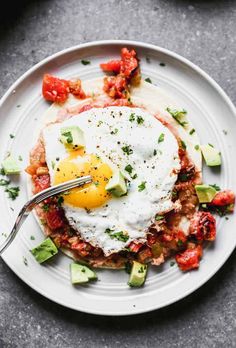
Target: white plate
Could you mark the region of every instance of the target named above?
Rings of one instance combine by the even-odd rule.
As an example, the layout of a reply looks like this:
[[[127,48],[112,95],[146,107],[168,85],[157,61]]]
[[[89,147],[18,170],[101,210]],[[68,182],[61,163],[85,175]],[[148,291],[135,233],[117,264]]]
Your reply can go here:
[[[66,78],[76,75],[80,76],[82,80],[102,75],[99,67],[99,63],[118,56],[121,47],[128,46],[136,49],[141,60],[141,68],[144,77],[150,77],[154,83],[166,90],[172,97],[188,111],[189,116],[201,139],[201,143],[213,143],[220,149],[223,159],[223,163],[221,172],[204,168],[204,177],[206,183],[217,183],[223,188],[230,188],[236,191],[236,167],[233,163],[236,153],[236,112],[230,100],[218,85],[205,73],[187,60],[176,54],[155,46],[137,42],[125,41],[104,41],[85,44],[62,51],[46,59],[32,68],[19,79],[8,91],[1,100],[0,128],[1,150],[1,159],[9,150],[16,156],[23,156],[22,169],[27,165],[29,151],[34,143],[33,134],[41,116],[48,106],[41,96],[41,85],[43,73],[48,72]],[[150,269],[145,287],[138,289],[130,289],[127,285],[128,275],[123,271],[98,270],[99,281],[86,286],[74,287],[70,284],[69,271],[70,260],[61,254],[46,265],[41,266],[35,262],[29,250],[43,240],[43,235],[32,214],[24,225],[17,238],[7,251],[3,255],[3,259],[14,272],[31,287],[48,298],[67,307],[90,313],[108,315],[126,315],[150,311],[170,304],[188,295],[207,281],[222,266],[233,250],[236,242],[235,233],[235,214],[226,221],[223,217],[217,224],[217,241],[206,250],[199,270],[184,274],[180,272],[176,266],[170,267],[169,261],[162,267]],[[13,202],[8,199],[1,188],[0,192],[1,224],[1,233],[9,232],[15,217],[23,203],[27,200],[26,181],[26,175],[22,173],[19,184],[21,188],[20,198]],[[91,61],[90,65],[81,65],[80,59],[87,59]],[[15,135],[14,140],[9,137],[10,133]],[[223,134],[223,130],[228,130],[228,135]],[[166,67],[160,66],[160,62],[164,62]],[[26,257],[28,265],[23,264]],[[0,243],[4,237],[0,234]],[[35,240],[30,239],[33,234]],[[149,57],[150,63],[145,58]]]

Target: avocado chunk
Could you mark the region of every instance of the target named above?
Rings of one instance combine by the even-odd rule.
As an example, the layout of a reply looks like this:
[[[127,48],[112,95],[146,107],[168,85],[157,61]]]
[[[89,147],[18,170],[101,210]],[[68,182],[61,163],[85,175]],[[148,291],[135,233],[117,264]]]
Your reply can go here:
[[[133,263],[130,276],[128,283],[129,286],[132,287],[141,287],[144,283],[146,278],[147,272],[147,265],[139,263],[140,262],[134,261],[133,262]]]
[[[195,189],[198,197],[199,202],[202,203],[210,203],[213,199],[215,196],[217,192],[214,187],[207,185],[201,184],[203,185],[195,185]]]
[[[81,148],[85,146],[84,134],[82,130],[77,126],[72,126],[70,127],[65,127],[61,128],[61,135],[60,139],[63,144],[67,146],[72,147],[75,149],[77,149]]]
[[[16,160],[10,155],[2,162],[2,166],[6,175],[10,175],[19,174],[20,172],[20,168]]]
[[[113,174],[113,175],[106,186],[105,189],[117,197],[120,197],[126,194],[127,192],[127,187],[125,179],[123,175],[120,171],[118,171]]]
[[[208,145],[201,145],[200,147],[204,158],[207,165],[210,166],[220,166],[221,164],[221,156],[218,150],[216,149],[211,145],[207,144]]]
[[[31,252],[35,258],[37,262],[42,263],[49,259],[58,253],[58,250],[56,246],[50,238],[47,238],[39,245],[31,250]]]
[[[71,273],[71,280],[72,284],[81,284],[89,282],[91,280],[96,280],[97,278],[97,277],[96,273],[87,267],[87,266],[76,263],[71,263],[70,267]]]

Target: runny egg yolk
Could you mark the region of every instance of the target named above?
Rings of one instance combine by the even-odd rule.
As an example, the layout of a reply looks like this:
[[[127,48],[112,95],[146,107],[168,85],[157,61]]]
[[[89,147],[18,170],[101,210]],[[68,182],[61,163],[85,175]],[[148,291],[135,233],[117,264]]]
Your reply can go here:
[[[89,209],[98,207],[103,205],[110,199],[111,195],[104,189],[112,175],[112,169],[97,156],[93,154],[85,154],[77,152],[70,153],[70,156],[60,161],[55,171],[54,180],[55,185],[83,176],[90,175],[92,176],[92,183],[86,184],[80,187],[70,190],[68,194],[64,195],[64,202],[74,207],[77,207]]]

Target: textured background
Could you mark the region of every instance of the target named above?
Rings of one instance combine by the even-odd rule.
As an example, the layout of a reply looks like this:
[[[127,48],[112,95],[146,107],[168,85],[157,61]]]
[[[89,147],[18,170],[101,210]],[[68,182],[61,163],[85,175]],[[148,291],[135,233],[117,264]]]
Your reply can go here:
[[[134,39],[159,45],[179,53],[197,64],[212,76],[236,103],[236,66],[235,62],[236,46],[236,1],[204,0],[200,1],[176,0],[138,0],[134,1],[108,0],[64,0],[28,1],[18,0],[17,6],[9,1],[9,9],[0,11],[0,91],[1,95],[21,74],[45,57],[67,47],[89,41],[104,39]],[[125,347],[236,347],[236,254],[234,253],[220,271],[205,285],[192,295],[172,306],[148,314],[131,317],[116,318],[100,317],[78,313],[55,304],[37,294],[21,281],[0,260],[0,348],[11,347],[41,348],[50,347]]]

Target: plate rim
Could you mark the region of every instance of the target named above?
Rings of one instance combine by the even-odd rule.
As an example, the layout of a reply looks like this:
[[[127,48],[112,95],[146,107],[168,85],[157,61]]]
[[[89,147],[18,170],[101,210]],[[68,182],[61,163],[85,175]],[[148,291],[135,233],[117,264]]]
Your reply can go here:
[[[234,117],[236,120],[236,108],[227,94],[213,78],[201,68],[197,65],[181,55],[170,50],[153,44],[132,40],[98,40],[72,46],[59,51],[45,58],[33,66],[20,76],[7,90],[0,99],[0,108],[6,100],[13,92],[21,82],[31,75],[36,70],[52,60],[63,55],[83,48],[101,46],[114,45],[112,46],[121,45],[133,46],[153,50],[165,54],[186,65],[198,74],[216,90],[228,106]],[[202,278],[198,285],[191,287],[180,295],[171,299],[164,301],[161,306],[157,306],[155,307],[151,306],[140,309],[136,308],[129,311],[120,313],[108,311],[105,308],[103,312],[90,309],[79,309],[72,305],[68,305],[59,300],[54,298],[41,289],[38,289],[30,280],[26,279],[9,264],[4,254],[1,256],[3,260],[12,271],[25,283],[35,291],[41,295],[54,302],[67,308],[86,313],[98,315],[115,316],[123,316],[134,315],[153,311],[170,305],[181,300],[197,290],[216,274],[228,259],[236,247],[233,242],[231,247],[222,259],[220,263],[214,268],[206,276]]]

